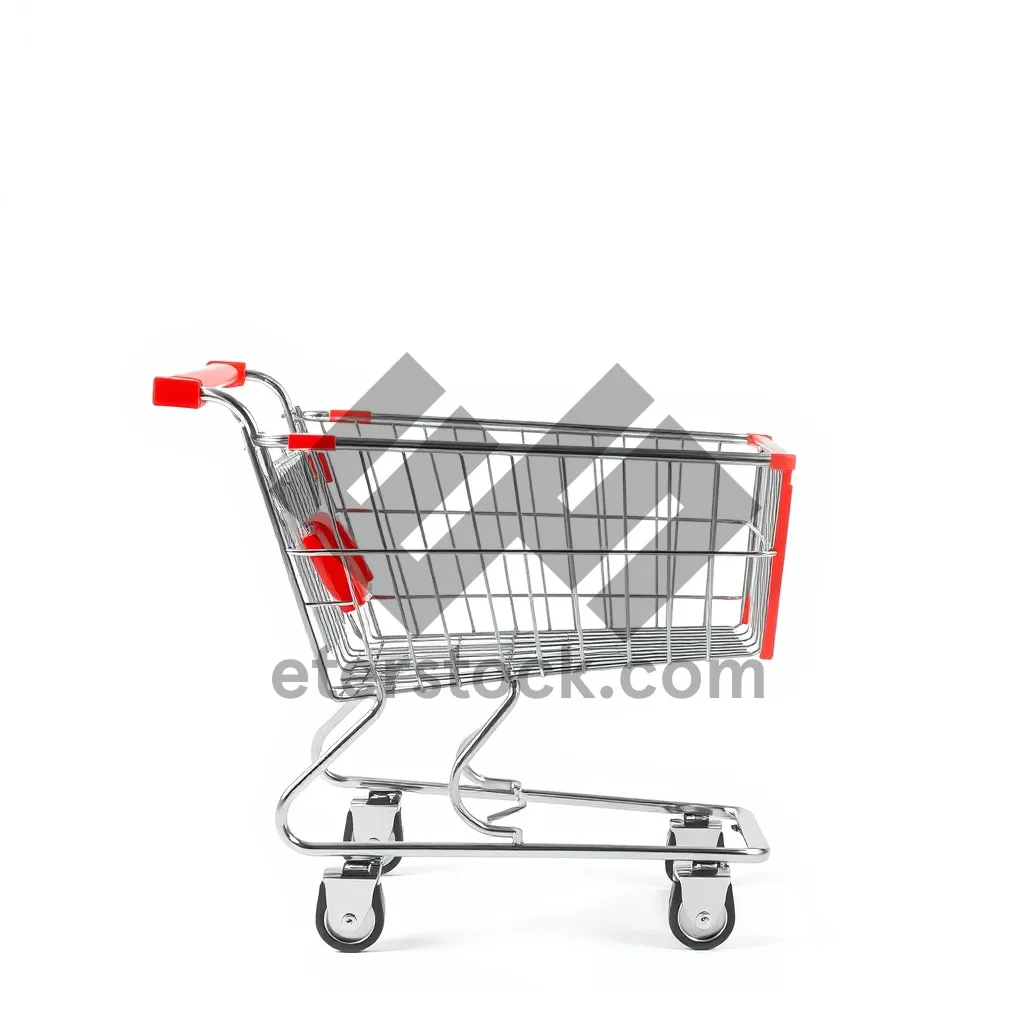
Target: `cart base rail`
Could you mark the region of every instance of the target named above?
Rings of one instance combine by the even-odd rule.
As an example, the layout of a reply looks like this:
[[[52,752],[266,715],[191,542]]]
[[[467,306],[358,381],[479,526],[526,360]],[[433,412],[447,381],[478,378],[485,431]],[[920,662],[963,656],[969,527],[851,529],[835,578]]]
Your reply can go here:
[[[278,829],[288,844],[307,856],[344,858],[324,871],[316,906],[315,924],[323,941],[339,952],[359,952],[376,942],[383,930],[385,909],[382,879],[406,857],[515,857],[660,860],[669,879],[668,922],[673,936],[687,948],[714,949],[730,936],[736,919],[731,870],[733,864],[766,862],[771,850],[752,812],[736,805],[620,796],[524,787],[516,780],[487,778],[468,768],[468,759],[515,703],[515,691],[479,730],[463,741],[449,782],[337,774],[329,769],[331,762],[381,714],[387,702],[381,687],[369,710],[324,752],[328,736],[353,711],[355,702],[346,703],[313,735],[311,766],[283,793],[278,806]],[[668,815],[668,829],[665,844],[575,843],[527,843],[521,831],[491,824],[497,819],[524,808],[531,802]],[[477,828],[503,837],[501,841],[475,842],[405,841],[402,814],[403,798],[415,794],[449,797],[457,811],[466,797],[501,801],[507,805],[484,821],[464,812],[463,817]],[[288,811],[294,798],[314,779],[322,777],[336,786],[368,792],[350,802],[342,841],[321,842],[299,839],[288,826]],[[461,782],[463,770],[474,781]],[[739,845],[726,844],[726,837],[735,838]]]
[[[670,882],[668,921],[673,937],[691,949],[711,949],[723,943],[733,931],[736,917],[730,864],[737,862],[759,863],[767,860],[770,851],[751,812],[739,807],[659,801],[568,792],[523,789],[513,794],[518,806],[529,800],[658,812],[671,808],[681,813],[670,818],[666,845],[527,843],[402,842],[401,804],[404,792],[442,795],[450,790],[444,783],[362,778],[340,780],[337,784],[369,789],[369,797],[352,800],[342,843],[302,843],[301,851],[307,855],[344,856],[344,863],[325,869],[316,907],[316,927],[323,941],[340,952],[358,952],[371,946],[382,933],[384,922],[383,875],[395,868],[403,857],[522,857],[662,860]],[[732,848],[724,846],[727,822],[746,846]],[[499,796],[478,786],[466,786],[464,795]],[[391,783],[400,788],[384,790],[373,787]],[[388,834],[387,842],[376,838]]]

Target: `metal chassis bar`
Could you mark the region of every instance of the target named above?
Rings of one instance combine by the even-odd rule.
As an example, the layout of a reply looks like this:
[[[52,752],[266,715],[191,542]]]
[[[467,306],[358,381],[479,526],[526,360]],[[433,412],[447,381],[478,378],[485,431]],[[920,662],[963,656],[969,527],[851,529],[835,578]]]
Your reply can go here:
[[[513,833],[511,846],[496,843],[398,842],[374,843],[340,842],[310,842],[299,838],[288,826],[289,809],[295,798],[321,774],[334,785],[348,788],[375,789],[448,796],[457,810],[464,796],[590,807],[681,815],[689,811],[733,820],[747,846],[739,848],[715,848],[714,859],[720,863],[759,863],[767,860],[771,851],[752,812],[735,805],[622,797],[563,791],[521,788],[516,795],[456,781],[460,773],[453,772],[449,783],[338,775],[329,770],[332,762],[383,712],[387,696],[378,679],[372,707],[339,737],[325,753],[323,747],[328,735],[356,708],[354,700],[330,717],[312,738],[312,763],[283,793],[278,803],[276,819],[279,834],[288,845],[307,856],[339,856],[381,858],[391,856],[430,857],[492,857],[515,856],[569,858],[691,860],[708,859],[707,847],[655,845],[523,843],[520,830],[491,826],[491,830]],[[477,749],[492,734],[504,715],[500,708],[475,735]],[[508,709],[515,699],[505,702]]]
[[[708,859],[707,848],[675,846],[642,846],[611,844],[524,844],[507,846],[490,843],[403,843],[385,844],[321,844],[312,844],[318,849],[302,851],[314,855],[385,856],[398,853],[404,856],[503,856],[521,853],[525,856],[638,859]],[[713,859],[722,862],[759,863],[768,860],[770,849],[752,812],[739,806],[646,799],[528,788],[524,787],[521,792],[527,802],[680,815],[691,812],[701,812],[733,819],[748,846],[741,848],[717,848]],[[342,777],[331,775],[330,781],[344,787],[449,796],[448,783],[366,777]],[[463,795],[475,798],[513,801],[515,797],[464,784],[460,789]]]
[[[543,858],[609,859],[678,860],[712,860],[719,863],[760,863],[767,860],[770,852],[768,846],[732,849],[718,848],[711,852],[705,847],[669,846],[642,846],[611,844],[522,844],[505,846],[492,843],[404,843],[307,843],[301,852],[313,856],[343,856],[381,858],[393,856],[410,857],[504,857],[515,856]]]

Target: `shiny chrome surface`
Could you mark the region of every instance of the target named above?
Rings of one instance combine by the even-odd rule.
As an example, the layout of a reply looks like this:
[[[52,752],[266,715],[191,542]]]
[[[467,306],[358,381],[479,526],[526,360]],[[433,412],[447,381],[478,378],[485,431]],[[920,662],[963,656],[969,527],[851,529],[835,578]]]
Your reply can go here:
[[[381,870],[379,861],[369,861],[363,864],[351,863],[338,867],[325,869],[323,877],[326,899],[326,922],[331,932],[347,941],[357,941],[371,934],[376,922],[372,907],[374,891],[380,883]]]
[[[698,941],[706,941],[720,934],[727,924],[726,899],[732,883],[730,870],[727,863],[713,865],[707,873],[696,873],[691,870],[685,870],[677,863],[674,868],[675,883],[681,887],[680,903],[677,913],[678,926],[691,938]]]
[[[395,820],[400,804],[397,799],[392,802],[372,801],[367,798],[355,798],[350,803],[349,812],[352,818],[352,841],[365,843],[390,841],[393,837]]]
[[[288,845],[306,855],[347,858],[346,865],[324,871],[327,941],[366,945],[380,933],[372,905],[384,862],[392,857],[573,857],[672,861],[673,884],[680,887],[677,928],[697,944],[725,935],[726,893],[731,903],[730,863],[762,863],[770,849],[752,813],[736,805],[568,792],[527,787],[517,779],[488,777],[471,763],[511,712],[527,676],[751,655],[759,651],[780,482],[765,453],[750,450],[746,435],[548,423],[374,415],[371,425],[345,423],[329,462],[287,447],[287,438],[260,434],[252,416],[233,394],[204,388],[204,399],[226,407],[237,418],[318,668],[322,693],[342,703],[313,737],[310,763],[282,792],[276,811],[277,832]],[[446,782],[347,775],[331,769],[337,759],[383,715],[389,696],[410,690],[498,681],[506,688],[499,706],[457,747]],[[668,815],[674,844],[526,843],[522,827],[497,823],[532,802]],[[337,786],[371,791],[371,797],[353,799],[351,841],[299,837],[288,822],[294,801],[319,777]],[[486,842],[411,842],[393,838],[402,793],[446,796],[465,824],[491,838]],[[327,592],[309,557],[357,551],[371,562],[374,575],[371,599],[346,611]],[[308,551],[302,545],[305,520],[320,511],[343,523],[357,548]],[[301,411],[273,378],[250,370],[247,375],[277,395],[290,430],[303,433],[311,423],[328,430],[329,413]],[[752,497],[741,517],[722,513],[723,467],[750,471]],[[540,510],[534,494],[541,460],[554,460],[561,510]],[[653,464],[653,492],[634,502],[632,478],[641,462]],[[442,586],[437,570],[440,559],[455,559],[459,582],[454,590]],[[501,801],[506,805],[482,818],[466,807],[466,798]],[[348,503],[339,483],[347,457],[349,489],[364,488],[363,505]],[[587,624],[582,608],[599,601],[605,626]],[[567,586],[555,580],[547,559],[563,559]],[[587,502],[572,502],[572,488],[586,473]],[[634,579],[639,559],[653,559],[654,573]],[[473,497],[472,480],[488,489],[490,507]],[[704,543],[679,543],[696,530],[706,530]],[[716,846],[722,832],[742,845]],[[348,558],[338,559],[354,592]],[[468,566],[479,584],[474,591],[465,580]],[[705,516],[682,513],[705,503]],[[729,562],[740,567],[725,585]],[[586,459],[585,473],[569,460]],[[409,456],[418,459],[415,480]]]

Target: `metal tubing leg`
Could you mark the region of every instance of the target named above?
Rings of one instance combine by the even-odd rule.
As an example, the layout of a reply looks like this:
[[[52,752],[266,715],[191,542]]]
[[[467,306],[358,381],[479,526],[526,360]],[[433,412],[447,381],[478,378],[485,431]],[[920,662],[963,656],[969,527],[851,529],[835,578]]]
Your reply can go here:
[[[288,814],[295,799],[316,777],[323,773],[339,754],[380,717],[385,707],[386,692],[378,680],[371,709],[324,752],[315,757],[307,769],[284,790],[277,804],[275,821],[278,833],[285,842],[303,852],[316,852],[324,844],[310,844],[295,835],[288,824]],[[336,723],[345,717],[347,710],[332,716],[330,723]],[[322,744],[327,735],[322,728],[317,734]]]
[[[463,773],[470,769],[469,762],[479,751],[511,711],[519,697],[520,687],[516,678],[508,677],[509,691],[504,702],[487,720],[482,727],[465,739],[460,746],[450,773],[448,791],[452,805],[461,818],[472,827],[483,833],[510,837],[514,845],[522,844],[522,829],[515,827],[494,824],[495,814],[484,820],[475,816],[466,808],[463,799],[461,781]],[[513,780],[491,780],[474,772],[473,776],[485,789],[493,784],[508,785],[507,794],[517,799],[517,806],[504,813],[510,813],[524,805],[521,785]]]
[[[524,844],[521,829],[498,826],[476,818],[462,804],[463,797],[516,801],[506,814],[531,800],[535,802],[662,814],[711,816],[732,822],[746,846],[715,849],[714,856],[719,863],[757,863],[768,860],[770,849],[752,813],[737,805],[615,796],[525,788],[513,780],[490,779],[473,770],[468,763],[509,713],[517,700],[519,688],[513,683],[505,700],[482,726],[462,742],[448,783],[335,774],[327,767],[382,713],[384,690],[375,695],[374,707],[324,753],[323,748],[330,733],[351,713],[356,701],[346,702],[315,734],[312,746],[313,764],[284,792],[278,806],[278,829],[285,841],[306,855],[367,858],[451,856],[509,856],[660,859],[674,861],[700,860],[707,857],[706,845],[680,842],[685,836],[679,835],[674,846],[603,844]],[[307,842],[295,836],[287,826],[287,812],[294,798],[319,774],[338,786],[375,791],[447,795],[464,819],[484,833],[512,836],[512,845],[491,843],[383,842]],[[467,776],[475,780],[471,785],[460,780]]]

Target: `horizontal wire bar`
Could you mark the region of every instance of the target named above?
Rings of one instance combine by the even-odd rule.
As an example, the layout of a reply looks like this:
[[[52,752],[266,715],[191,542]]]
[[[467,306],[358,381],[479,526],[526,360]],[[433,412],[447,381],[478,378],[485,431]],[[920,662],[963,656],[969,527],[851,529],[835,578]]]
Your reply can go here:
[[[432,426],[472,430],[501,429],[519,432],[557,433],[577,433],[608,437],[638,437],[658,439],[676,439],[686,442],[698,442],[702,441],[749,444],[749,434],[677,430],[669,428],[617,427],[602,425],[497,419],[478,419],[471,417],[449,417],[372,412],[370,422],[383,425]],[[332,421],[329,411],[303,411],[303,418],[310,421]]]
[[[669,557],[703,556],[707,557],[770,558],[776,554],[775,550],[768,551],[726,550],[708,550],[690,549],[684,550],[601,548],[576,547],[572,548],[531,547],[523,550],[538,555],[565,555],[569,554],[608,557],[646,555]],[[352,548],[286,549],[288,554],[303,557],[319,557],[333,555],[355,556],[369,554],[412,555],[454,555],[459,556],[482,555],[520,555],[521,551],[493,547],[443,548],[363,547]]]
[[[624,640],[624,629],[613,626],[602,626],[590,627],[584,626],[582,631],[586,637],[596,643],[618,643]],[[463,630],[452,632],[452,636],[462,638],[464,648],[480,647],[494,649],[494,632],[486,634]],[[566,627],[540,631],[540,643],[554,646],[578,637],[578,631],[573,627]],[[636,634],[640,643],[665,637],[665,626],[644,625],[635,628],[630,632]],[[503,642],[533,639],[532,630],[508,628],[499,631]],[[705,629],[702,624],[671,626],[673,633],[685,637],[688,633]],[[741,623],[715,625],[711,628],[725,636],[740,628],[750,628]],[[436,633],[423,633],[420,637],[427,638],[433,636],[442,637],[439,629]]]
[[[633,513],[625,516],[628,521],[646,522],[658,525],[688,522],[693,523],[710,523],[711,519],[707,517],[655,515],[651,514],[642,515]],[[487,516],[505,516],[517,519],[520,513],[515,509],[483,510],[457,509],[447,508],[430,513],[435,516],[464,516],[468,515]],[[624,517],[621,513],[587,513],[570,511],[571,519],[603,520],[613,520],[621,522]],[[521,514],[525,518],[555,518],[560,520],[564,518],[564,512],[543,512],[523,510]],[[336,510],[340,513],[365,514],[373,514],[375,510],[371,508],[359,507],[340,507]],[[720,518],[717,522],[746,527],[753,530],[757,530],[749,520]],[[415,509],[409,509],[388,507],[385,511],[387,515],[416,515]]]
[[[741,465],[769,465],[772,457],[769,453],[755,452],[727,452],[696,450],[674,450],[642,447],[624,448],[555,444],[540,444],[504,443],[495,441],[479,442],[448,441],[438,439],[416,440],[411,439],[373,438],[363,435],[350,437],[330,435],[334,440],[336,450],[350,449],[355,451],[446,452],[462,454],[498,454],[532,456],[575,457],[595,459],[662,461]],[[258,447],[288,449],[289,435],[258,434],[252,439]]]
[[[436,595],[432,592],[419,594],[413,593],[404,593],[400,595],[371,593],[366,596],[375,600],[434,600]],[[487,600],[487,594],[459,593],[442,593],[438,595],[442,600]],[[598,592],[578,592],[579,599],[592,598],[609,599],[624,598],[624,593]],[[491,596],[495,598],[528,600],[532,596],[526,592],[496,592]],[[350,604],[351,601],[305,601],[306,607],[331,607]],[[641,593],[631,592],[630,597],[637,600],[666,600],[664,593]],[[674,599],[704,601],[707,595],[702,594],[676,594]],[[713,595],[714,601],[740,601],[744,599],[744,595]],[[571,599],[572,593],[549,593],[548,598],[553,599]]]

